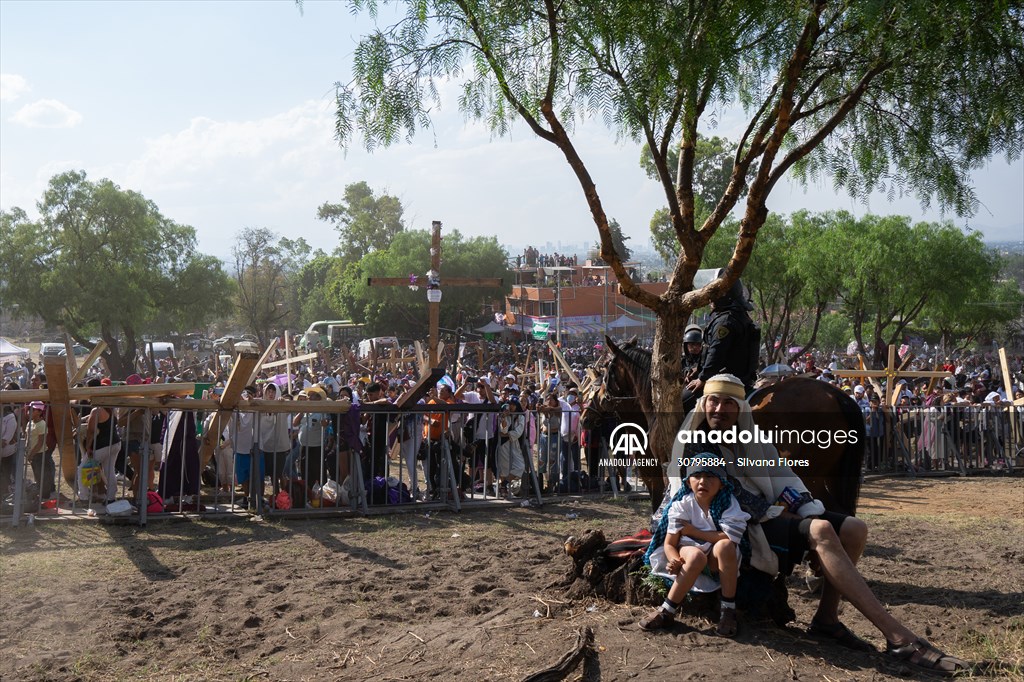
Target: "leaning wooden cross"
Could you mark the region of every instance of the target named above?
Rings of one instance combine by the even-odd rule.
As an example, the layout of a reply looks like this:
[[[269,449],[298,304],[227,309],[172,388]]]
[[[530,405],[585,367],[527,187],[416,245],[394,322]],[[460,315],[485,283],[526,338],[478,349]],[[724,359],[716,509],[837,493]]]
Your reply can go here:
[[[195,383],[108,386],[69,388],[68,365],[66,359],[47,357],[43,360],[48,389],[0,391],[0,403],[25,403],[38,400],[49,403],[53,418],[54,432],[60,457],[62,475],[69,484],[74,485],[78,462],[75,446],[75,437],[79,426],[70,400],[90,400],[95,403],[98,399],[114,397],[152,397],[189,395],[195,392]]]
[[[432,221],[432,237],[430,253],[431,259],[430,271],[426,275],[402,277],[370,277],[367,281],[368,287],[387,287],[404,286],[428,289],[429,330],[428,337],[428,368],[436,368],[439,363],[439,328],[441,292],[441,221]],[[449,286],[500,287],[504,284],[502,278],[447,278],[443,283]]]
[[[849,370],[840,369],[833,372],[839,377],[865,377],[870,379],[881,378],[886,378],[885,391],[885,405],[892,406],[898,401],[899,392],[894,390],[896,382],[901,378],[938,378],[942,379],[952,377],[952,373],[945,371],[914,371],[904,370],[896,364],[896,346],[891,344],[888,348],[888,361],[884,370],[869,370],[865,369]]]

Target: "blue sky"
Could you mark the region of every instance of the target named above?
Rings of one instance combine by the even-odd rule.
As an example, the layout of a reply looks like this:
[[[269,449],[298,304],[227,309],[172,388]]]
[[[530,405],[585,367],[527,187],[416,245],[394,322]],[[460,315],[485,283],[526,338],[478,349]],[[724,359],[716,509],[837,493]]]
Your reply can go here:
[[[337,243],[336,232],[315,218],[317,205],[340,199],[344,185],[362,180],[402,199],[410,227],[427,228],[433,219],[469,235],[497,234],[502,242],[513,245],[594,242],[597,234],[576,181],[558,151],[519,125],[508,138],[494,139],[481,124],[466,122],[455,106],[455,87],[446,87],[433,131],[370,156],[357,145],[346,153],[333,141],[333,82],[347,80],[355,42],[371,26],[367,17],[352,17],[343,1],[307,0],[301,13],[290,0],[254,2],[35,2],[0,0],[0,208],[22,207],[32,215],[50,176],[68,169],[84,169],[92,179],[108,178],[153,200],[164,215],[196,228],[201,250],[228,260],[235,235],[244,227],[265,227],[330,251]],[[780,185],[768,203],[772,211],[847,209],[857,213],[898,213],[929,221],[946,217],[981,230],[991,239],[1020,240],[1024,231],[1024,162],[997,159],[975,175],[982,210],[969,219],[922,210],[919,200],[909,197],[891,202],[874,195],[866,205],[834,193],[827,181],[808,188]],[[576,126],[577,143],[594,176],[606,208],[636,243],[647,243],[649,216],[663,203],[659,188],[639,170],[639,146],[617,140],[597,121]],[[741,120],[723,112],[716,134],[738,137]]]

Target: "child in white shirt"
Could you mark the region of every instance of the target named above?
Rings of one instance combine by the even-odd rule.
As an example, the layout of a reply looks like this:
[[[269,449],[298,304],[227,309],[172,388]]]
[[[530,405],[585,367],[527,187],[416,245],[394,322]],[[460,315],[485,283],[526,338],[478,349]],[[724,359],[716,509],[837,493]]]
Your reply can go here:
[[[640,622],[641,629],[653,630],[671,627],[678,606],[701,577],[703,584],[700,591],[710,591],[707,586],[714,585],[714,578],[702,574],[706,568],[721,584],[721,614],[716,633],[725,637],[734,637],[737,630],[735,600],[739,559],[739,545],[749,518],[733,497],[723,467],[694,465],[687,468],[687,486],[690,491],[668,509],[668,527],[664,545],[651,556],[652,573],[674,579],[665,601],[658,610]]]

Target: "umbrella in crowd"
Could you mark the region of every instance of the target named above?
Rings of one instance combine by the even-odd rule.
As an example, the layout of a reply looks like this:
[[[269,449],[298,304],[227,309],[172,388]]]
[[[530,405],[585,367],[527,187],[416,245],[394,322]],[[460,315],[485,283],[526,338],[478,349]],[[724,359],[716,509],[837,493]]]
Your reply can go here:
[[[765,377],[785,377],[795,374],[795,370],[789,366],[785,364],[778,363],[767,366],[759,372],[760,376]]]

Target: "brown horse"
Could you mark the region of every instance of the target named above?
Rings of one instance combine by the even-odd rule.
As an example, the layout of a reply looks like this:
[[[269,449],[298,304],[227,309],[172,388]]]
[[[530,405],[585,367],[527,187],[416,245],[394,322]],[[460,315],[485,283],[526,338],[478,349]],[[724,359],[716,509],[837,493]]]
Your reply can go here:
[[[807,460],[807,466],[793,466],[812,494],[830,510],[851,515],[855,513],[860,490],[861,470],[866,434],[862,412],[853,400],[835,386],[818,380],[795,378],[785,380],[754,392],[749,398],[755,422],[762,430],[776,432],[793,429],[814,434],[853,434],[840,443],[829,437],[827,448],[818,443],[809,445],[776,443],[780,456],[795,460]],[[620,346],[607,339],[608,353],[603,365],[604,379],[600,388],[580,418],[587,427],[602,419],[612,418],[620,422],[632,422],[647,430],[657,415],[653,405],[651,390],[651,353],[637,346],[634,340]],[[664,476],[660,467],[641,467],[638,472],[651,494],[652,510],[661,504],[665,488]]]

